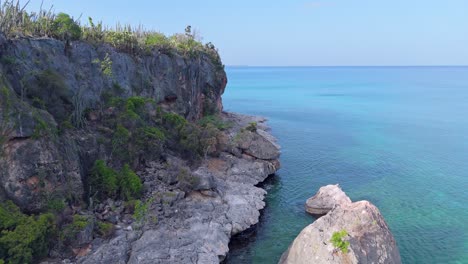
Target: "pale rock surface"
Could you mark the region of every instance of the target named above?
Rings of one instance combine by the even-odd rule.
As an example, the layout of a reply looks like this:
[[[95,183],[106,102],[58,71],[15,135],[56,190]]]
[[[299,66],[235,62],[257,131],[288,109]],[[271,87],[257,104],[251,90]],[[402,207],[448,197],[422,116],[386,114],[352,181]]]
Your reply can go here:
[[[368,264],[366,263],[396,264],[401,263],[400,255],[395,240],[386,223],[376,206],[367,201],[352,202],[337,185],[329,185],[321,188],[315,196],[308,200],[308,204],[312,204],[314,209],[321,209],[325,211],[331,209],[326,215],[320,218],[310,225],[303,229],[284,254],[279,262],[281,264],[332,263],[357,263]],[[342,239],[350,242],[347,254],[335,248],[330,240],[334,233],[345,229],[349,235]]]

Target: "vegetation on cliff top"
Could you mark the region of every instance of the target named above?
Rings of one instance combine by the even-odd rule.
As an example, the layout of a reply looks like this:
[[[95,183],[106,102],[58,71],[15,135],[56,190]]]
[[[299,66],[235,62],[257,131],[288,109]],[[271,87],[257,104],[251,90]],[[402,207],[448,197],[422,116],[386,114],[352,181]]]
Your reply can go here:
[[[102,22],[95,23],[92,18],[88,18],[88,25],[82,25],[67,14],[63,13],[54,14],[51,9],[47,10],[42,9],[37,12],[27,12],[25,9],[26,5],[21,5],[19,1],[7,0],[2,3],[0,7],[0,31],[4,33],[8,38],[12,38],[20,36],[45,37],[50,37],[62,40],[67,42],[79,40],[88,42],[94,44],[107,43],[121,51],[136,54],[147,53],[153,50],[158,50],[170,54],[174,51],[185,56],[194,57],[198,56],[203,53],[208,55],[214,64],[218,66],[223,67],[217,50],[214,45],[210,42],[203,45],[201,38],[197,32],[192,30],[191,26],[186,27],[184,34],[178,34],[168,37],[159,32],[145,29],[141,26],[135,27],[128,25],[123,26],[118,24],[114,27],[103,26]]]

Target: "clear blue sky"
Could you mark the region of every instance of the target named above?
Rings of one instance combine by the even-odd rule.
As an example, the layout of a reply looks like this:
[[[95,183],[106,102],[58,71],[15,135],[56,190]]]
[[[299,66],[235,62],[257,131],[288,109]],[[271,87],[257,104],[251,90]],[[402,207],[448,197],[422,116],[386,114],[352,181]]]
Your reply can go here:
[[[53,5],[56,12],[65,12],[75,17],[83,15],[83,19],[91,16],[96,21],[102,20],[106,24],[113,25],[118,21],[135,25],[141,24],[167,34],[182,32],[188,23],[200,31],[206,42],[211,41],[219,48],[223,61],[227,65],[301,66],[308,65],[328,66],[355,65],[468,65],[468,0],[319,0],[315,1],[289,0],[278,1],[256,0],[237,0],[233,1],[213,0],[136,0],[132,1],[114,0],[44,0],[44,7]],[[29,9],[37,9],[41,0],[31,0]]]

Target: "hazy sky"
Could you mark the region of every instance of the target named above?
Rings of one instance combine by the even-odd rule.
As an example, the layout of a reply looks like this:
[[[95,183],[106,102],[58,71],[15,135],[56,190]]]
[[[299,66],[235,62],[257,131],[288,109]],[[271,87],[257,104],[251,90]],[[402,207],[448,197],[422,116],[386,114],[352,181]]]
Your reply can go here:
[[[188,23],[200,31],[206,42],[211,41],[219,48],[223,61],[227,65],[281,65],[290,66],[317,65],[321,66],[336,65],[468,65],[468,0],[323,0],[313,1],[291,0],[274,1],[270,0],[167,0],[163,1],[153,0],[44,0],[44,5],[49,7],[53,4],[55,11],[68,13],[75,17],[83,15],[83,20],[90,15],[96,21],[102,20],[106,24],[113,25],[118,21],[135,25],[142,24],[149,28],[168,34],[182,32]],[[38,9],[41,0],[32,0],[28,9]]]

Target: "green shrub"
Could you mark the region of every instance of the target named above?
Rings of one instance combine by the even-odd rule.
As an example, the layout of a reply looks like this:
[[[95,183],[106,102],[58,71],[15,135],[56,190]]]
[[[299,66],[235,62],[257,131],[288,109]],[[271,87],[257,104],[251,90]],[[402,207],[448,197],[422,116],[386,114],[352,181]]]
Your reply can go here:
[[[133,216],[137,223],[139,225],[143,224],[146,220],[149,212],[149,208],[152,203],[153,203],[154,199],[155,198],[151,198],[145,202],[138,200],[135,201],[134,212]]]
[[[120,173],[120,179],[119,181],[121,197],[125,199],[126,200],[130,200],[136,198],[137,198],[142,195],[141,194],[143,186],[141,180],[137,174],[133,171],[130,168],[128,164],[125,164]]]
[[[48,200],[47,205],[47,209],[52,212],[59,212],[63,210],[66,206],[65,201],[62,199],[55,198],[53,199]]]
[[[82,35],[84,40],[85,40],[93,44],[97,44],[102,42],[104,38],[105,33],[103,29],[102,22],[100,22],[96,25],[93,21],[91,17],[88,17],[89,26],[87,27],[83,27],[82,29],[83,33]]]
[[[168,38],[163,34],[162,33],[154,32],[155,33],[150,33],[146,35],[145,40],[145,45],[149,46],[153,46],[164,47],[170,46],[170,42]]]
[[[113,63],[108,53],[107,52],[103,60],[101,60],[98,58],[93,60],[92,62],[93,64],[97,64],[100,68],[101,71],[104,76],[108,78],[112,78],[113,76],[112,65]]]
[[[134,52],[136,49],[138,45],[138,41],[137,37],[133,34],[132,35],[131,29],[122,29],[125,31],[117,31],[118,29],[115,31],[107,31],[105,34],[104,41],[110,44],[114,47],[122,51],[127,52]]]
[[[175,130],[180,130],[187,124],[187,120],[183,117],[175,113],[171,113],[169,112],[163,114],[162,119],[164,124],[168,129]]]
[[[255,122],[250,122],[248,126],[245,129],[251,132],[256,132],[257,130],[257,123]]]
[[[70,243],[75,239],[77,234],[82,231],[90,224],[90,220],[88,217],[80,215],[73,215],[72,222],[67,224],[63,226],[61,231],[60,234],[60,239],[61,241],[66,243]]]
[[[203,128],[210,124],[214,125],[217,129],[221,130],[225,130],[231,128],[232,126],[232,124],[225,122],[218,116],[216,115],[207,115],[198,121],[198,124]]]
[[[349,235],[348,234],[347,231],[343,229],[343,230],[335,232],[333,234],[330,240],[335,248],[341,250],[341,252],[346,253],[348,252],[348,248],[350,244],[350,242],[349,241],[345,241],[342,239]]]
[[[107,166],[103,160],[96,160],[94,166],[91,171],[90,179],[90,183],[91,191],[90,195],[92,195],[96,192],[100,192],[99,196],[103,197],[114,197],[118,188],[117,172],[111,168]]]
[[[51,235],[54,233],[54,216],[51,214],[43,214],[36,216],[28,216],[20,212],[19,208],[10,201],[0,204],[0,259],[12,264],[21,263],[30,263],[34,260],[38,260],[47,255]]]
[[[63,13],[59,13],[55,18],[52,24],[52,28],[54,36],[60,39],[65,40],[78,40],[81,38],[82,32],[81,27],[67,14]]]
[[[126,100],[126,108],[127,114],[130,118],[134,119],[138,119],[141,118],[144,112],[146,103],[151,102],[151,99],[142,97],[134,96],[136,97],[131,97],[127,99]]]
[[[113,234],[114,230],[114,225],[111,223],[99,221],[97,223],[97,233],[101,236],[105,238],[109,237]]]
[[[155,127],[142,127],[144,128],[139,128],[135,131],[133,139],[134,146],[135,150],[133,156],[139,155],[143,155],[150,158],[157,158],[162,152],[164,144],[166,137],[163,131]]]

